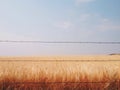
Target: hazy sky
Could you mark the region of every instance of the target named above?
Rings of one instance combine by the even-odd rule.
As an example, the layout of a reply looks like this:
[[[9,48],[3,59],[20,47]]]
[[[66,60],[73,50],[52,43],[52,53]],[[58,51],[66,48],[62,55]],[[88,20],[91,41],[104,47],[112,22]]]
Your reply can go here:
[[[120,0],[0,0],[0,40],[31,40],[52,41],[120,41]],[[5,55],[59,55],[70,55],[91,54],[103,54],[116,53],[120,53],[120,45],[103,45],[71,44],[31,44],[9,43],[0,43],[0,56]]]

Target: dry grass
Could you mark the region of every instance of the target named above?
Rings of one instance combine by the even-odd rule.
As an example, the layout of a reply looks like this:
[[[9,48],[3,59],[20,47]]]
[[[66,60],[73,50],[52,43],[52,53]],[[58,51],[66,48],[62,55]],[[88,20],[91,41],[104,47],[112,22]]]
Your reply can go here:
[[[120,90],[120,65],[120,61],[117,61],[118,60],[120,60],[120,56],[118,55],[112,56],[82,56],[60,57],[0,57],[0,67],[0,89],[3,90]],[[89,62],[77,61],[73,61],[76,60],[90,60]],[[97,62],[93,61],[91,60],[97,60]],[[98,61],[100,60],[106,60],[104,61]],[[48,60],[49,61],[44,61],[44,60]],[[116,60],[116,61],[112,61],[113,60]],[[110,60],[112,60],[111,61],[107,61]]]

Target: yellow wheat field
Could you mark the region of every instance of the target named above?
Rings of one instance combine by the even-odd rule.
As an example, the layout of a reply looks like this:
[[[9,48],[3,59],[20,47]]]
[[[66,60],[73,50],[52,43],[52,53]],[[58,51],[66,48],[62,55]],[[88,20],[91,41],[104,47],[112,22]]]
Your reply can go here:
[[[120,56],[118,55],[107,55],[105,56],[66,56],[46,57],[0,57],[0,90],[120,90],[120,81]]]

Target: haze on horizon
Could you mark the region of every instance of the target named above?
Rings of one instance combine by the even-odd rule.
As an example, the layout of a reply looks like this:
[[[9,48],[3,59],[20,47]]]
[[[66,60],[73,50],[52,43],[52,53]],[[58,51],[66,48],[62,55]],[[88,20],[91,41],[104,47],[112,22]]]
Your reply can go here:
[[[108,41],[113,42],[119,42],[120,40],[120,0],[1,0],[0,3],[0,40],[29,40],[50,41],[100,41],[104,42]],[[39,55],[78,55],[103,54],[120,53],[120,45],[109,45],[87,44],[44,44],[34,43],[36,44],[30,43],[0,43],[0,56],[19,56],[30,55],[34,56]]]

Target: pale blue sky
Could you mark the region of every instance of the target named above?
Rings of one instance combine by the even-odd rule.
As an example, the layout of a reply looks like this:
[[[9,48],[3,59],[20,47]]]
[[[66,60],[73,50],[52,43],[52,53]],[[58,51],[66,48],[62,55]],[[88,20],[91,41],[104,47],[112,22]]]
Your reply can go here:
[[[0,0],[0,40],[31,40],[52,41],[120,41],[120,0]],[[83,45],[77,44],[26,44],[4,43],[0,43],[0,56],[5,55],[59,55],[71,55],[92,54],[103,54],[116,53],[120,53],[120,45],[87,45],[81,44]]]

